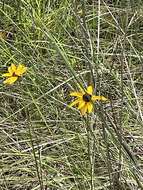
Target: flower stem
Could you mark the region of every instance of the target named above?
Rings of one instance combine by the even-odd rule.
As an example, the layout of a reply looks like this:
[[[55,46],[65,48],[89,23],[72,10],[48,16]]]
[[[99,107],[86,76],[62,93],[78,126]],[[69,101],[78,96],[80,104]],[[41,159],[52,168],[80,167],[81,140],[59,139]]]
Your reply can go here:
[[[95,148],[95,144],[94,140],[93,127],[92,123],[89,121],[89,117],[87,115],[86,120],[87,129],[86,127],[87,134],[88,144],[88,153],[90,168],[90,190],[94,190],[95,189],[94,186],[94,166],[95,160],[94,162],[95,156],[95,150],[94,152]]]

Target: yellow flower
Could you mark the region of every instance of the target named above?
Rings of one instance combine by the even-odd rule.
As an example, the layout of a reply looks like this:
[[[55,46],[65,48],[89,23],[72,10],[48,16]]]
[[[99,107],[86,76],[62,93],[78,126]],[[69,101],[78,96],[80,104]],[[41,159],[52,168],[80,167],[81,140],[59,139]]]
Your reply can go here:
[[[93,88],[90,84],[90,86],[88,86],[86,91],[85,92],[82,88],[81,91],[82,92],[71,92],[70,95],[76,97],[77,97],[69,106],[71,107],[75,105],[77,105],[79,110],[80,110],[81,115],[85,115],[87,113],[85,112],[90,113],[93,111],[93,102],[98,100],[105,101],[108,99],[103,96],[97,96],[93,95]]]
[[[23,66],[25,65],[19,64],[17,67],[15,64],[11,64],[10,68],[9,66],[8,68],[8,72],[3,74],[2,76],[5,77],[7,77],[6,81],[5,79],[3,83],[6,84],[12,85],[10,84],[12,84],[16,81],[18,81],[16,80],[20,77],[26,72],[27,68],[28,67]]]

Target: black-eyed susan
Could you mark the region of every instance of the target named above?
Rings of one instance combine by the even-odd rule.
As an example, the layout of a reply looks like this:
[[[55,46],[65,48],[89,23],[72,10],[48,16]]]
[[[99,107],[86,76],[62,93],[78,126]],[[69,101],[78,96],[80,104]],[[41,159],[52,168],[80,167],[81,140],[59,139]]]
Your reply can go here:
[[[81,115],[85,115],[87,113],[91,113],[93,110],[93,105],[94,101],[101,100],[101,101],[105,101],[108,99],[103,96],[97,96],[93,95],[93,87],[91,85],[87,87],[87,90],[83,91],[85,90],[81,89],[81,92],[71,92],[70,95],[76,97],[77,97],[69,106],[71,107],[75,105],[77,105],[79,110],[80,110]]]
[[[10,68],[9,66],[8,68],[8,72],[3,74],[2,76],[8,78],[2,83],[7,84],[9,84],[10,85],[14,83],[14,82],[18,80],[19,76],[20,77],[26,72],[27,68],[28,67],[23,66],[25,65],[19,64],[17,67],[15,64],[11,64]]]

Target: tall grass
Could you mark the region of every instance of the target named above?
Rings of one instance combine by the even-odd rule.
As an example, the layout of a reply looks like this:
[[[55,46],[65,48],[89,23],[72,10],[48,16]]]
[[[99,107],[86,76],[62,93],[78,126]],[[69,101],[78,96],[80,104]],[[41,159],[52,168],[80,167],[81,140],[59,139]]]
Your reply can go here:
[[[136,190],[143,189],[142,178],[142,136],[143,132],[142,128],[143,124],[142,105],[143,90],[142,79],[142,44],[143,36],[142,32],[143,16],[142,12],[143,4],[141,0],[133,1],[129,1],[117,0],[113,1],[91,0],[84,1],[56,0],[27,0],[11,1],[5,0],[0,2],[0,29],[14,33],[12,39],[0,40],[0,45],[1,65],[0,70],[1,75],[12,62],[16,64],[23,63],[28,67],[28,72],[21,80],[11,86],[5,86],[1,76],[0,92],[0,189],[5,190],[85,190],[123,190]],[[79,85],[85,88],[90,84],[94,85],[96,95],[103,95],[109,99],[107,103],[96,102],[93,113],[82,118],[76,108],[71,108],[68,106],[71,101],[69,94],[72,91],[78,90]]]

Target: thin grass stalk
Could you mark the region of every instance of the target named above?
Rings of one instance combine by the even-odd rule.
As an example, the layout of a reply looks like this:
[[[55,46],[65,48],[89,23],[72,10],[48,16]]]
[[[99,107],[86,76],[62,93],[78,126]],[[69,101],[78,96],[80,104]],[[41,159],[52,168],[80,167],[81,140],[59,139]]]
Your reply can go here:
[[[39,183],[40,187],[40,190],[43,190],[43,182],[40,174],[38,161],[37,160],[36,151],[34,147],[33,138],[32,131],[32,127],[29,116],[27,117],[29,118],[28,121],[29,119],[28,125],[28,129],[29,133],[30,141],[32,147],[32,151],[35,163],[35,166],[36,170]]]
[[[136,91],[133,79],[132,78],[132,77],[129,66],[127,60],[125,53],[124,51],[123,53],[124,61],[126,65],[128,74],[129,74],[129,76],[131,83],[132,88],[136,101],[136,105],[137,103],[138,110],[140,117],[140,118],[143,123],[143,115],[139,100],[139,98]],[[122,44],[121,45],[122,50],[124,48]]]
[[[41,182],[43,188],[43,181],[44,183],[43,178],[42,165],[42,164],[41,160],[42,162],[41,155],[40,148],[38,148],[38,152],[39,158],[38,156],[39,164],[39,173],[41,181]]]
[[[89,30],[88,29],[86,22],[86,14],[85,1],[82,1],[82,21],[81,18],[77,15],[78,11],[77,8],[77,4],[75,0],[74,7],[74,14],[78,23],[79,23],[81,32],[83,36],[83,42],[82,40],[84,47],[83,47],[85,51],[84,57],[85,57],[87,62],[85,63],[88,63],[89,71],[90,69],[90,74],[88,74],[88,81],[89,79],[88,83],[92,84],[95,89],[95,85],[94,70],[94,50],[92,41]],[[90,47],[90,51],[89,53],[88,44]]]
[[[100,51],[100,22],[101,8],[100,10],[101,4],[101,2],[102,1],[98,0],[98,22],[97,35],[97,60],[100,58],[98,58]]]
[[[48,126],[48,125],[45,118],[42,113],[39,107],[36,102],[36,101],[28,88],[27,87],[27,91],[29,94],[33,103],[37,109],[42,119],[45,123],[46,127],[47,125],[48,130],[52,137],[53,134],[49,127]]]
[[[88,115],[87,116],[85,119],[87,129],[86,127],[87,134],[88,144],[88,155],[90,166],[90,178],[91,176],[90,181],[90,190],[94,190],[95,189],[94,186],[94,169],[95,157],[94,144],[94,140],[93,131],[91,127]]]
[[[103,122],[103,128],[102,126],[103,133],[103,137],[105,144],[106,148],[106,152],[107,160],[106,158],[107,163],[106,161],[108,171],[110,186],[111,190],[114,190],[114,186],[113,188],[112,183],[114,185],[112,182],[112,175],[113,171],[112,166],[110,155],[109,143],[108,142],[107,133]]]
[[[119,115],[120,115],[119,127],[117,127],[118,129],[118,133],[120,134],[119,136],[120,140],[119,153],[118,169],[117,172],[118,172],[117,174],[117,178],[115,178],[119,181],[117,182],[120,183],[120,180],[122,168],[122,150],[123,134],[123,130],[122,132],[123,124],[123,112],[124,96],[124,90],[123,77],[124,61],[123,57],[122,56],[122,60],[120,56],[121,72],[120,85],[121,91],[120,89],[121,93],[121,106]],[[124,38],[123,45],[125,49],[125,42],[126,37],[124,34]],[[124,50],[124,49],[122,49],[122,53]]]
[[[27,116],[28,120],[28,123],[29,135],[32,148],[33,155],[34,157],[36,170],[37,172],[37,176],[39,180],[40,190],[43,190],[43,177],[42,172],[41,157],[39,147],[38,150],[38,157],[39,163],[38,163],[36,154],[35,145],[34,147],[32,132],[34,133],[31,123],[31,120],[29,115],[28,114],[28,109],[27,111],[25,107],[26,112],[25,110],[25,112]],[[31,97],[32,100],[36,107],[38,111],[40,111],[39,108],[36,103],[35,100],[34,100],[32,95],[28,87],[27,86],[27,91]],[[42,114],[41,116],[45,123],[45,118],[42,117]],[[38,140],[37,137],[37,135],[35,135],[37,140]],[[38,147],[40,146],[36,146]]]
[[[90,71],[91,72],[89,76],[89,84],[92,80],[92,84],[95,89],[95,81],[94,74],[93,59],[93,49],[92,42],[89,30],[88,29],[86,22],[86,4],[84,0],[82,0],[82,20],[83,24],[80,25],[84,27],[80,28],[84,30],[82,30],[83,35],[83,39],[86,56],[89,59],[87,60],[87,61]],[[90,45],[90,51],[89,53],[88,45]],[[90,60],[92,61],[88,61],[89,60]]]
[[[125,25],[123,31],[124,31],[123,38],[123,43],[119,43],[121,44],[121,48],[122,52],[121,51],[122,56],[120,57],[119,58],[121,66],[121,86],[120,84],[121,88],[121,103],[120,118],[120,128],[119,126],[118,131],[120,134],[121,140],[120,138],[121,144],[119,151],[119,162],[118,171],[120,171],[121,171],[121,167],[122,167],[121,163],[122,159],[122,151],[123,131],[122,132],[123,124],[123,112],[124,96],[124,87],[123,80],[124,68],[125,60],[124,53],[126,49],[126,41],[127,37],[126,33],[127,35],[128,23],[128,12],[127,12]],[[118,172],[118,181],[119,179],[121,174]],[[128,1],[128,5],[129,7],[129,3]]]
[[[123,140],[120,133],[118,132],[118,128],[117,127],[113,122],[108,113],[104,112],[108,119],[108,120],[112,126],[113,130],[114,128],[115,133],[117,136],[119,141],[127,154],[132,161],[135,167],[138,168],[138,166],[136,160],[134,156],[130,150],[126,142],[124,141]],[[107,124],[106,126],[107,130],[108,130],[114,139],[117,140],[111,130],[108,126]],[[104,117],[102,116],[101,116],[102,118]],[[122,142],[121,140],[122,138]]]
[[[20,0],[15,2],[17,3],[17,9],[16,16],[19,21],[22,21],[21,17],[21,13],[22,1]]]

